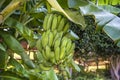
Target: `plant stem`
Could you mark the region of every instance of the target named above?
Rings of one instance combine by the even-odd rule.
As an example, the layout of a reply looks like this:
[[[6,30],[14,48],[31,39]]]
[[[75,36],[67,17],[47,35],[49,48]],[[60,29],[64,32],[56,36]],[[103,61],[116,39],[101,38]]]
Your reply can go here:
[[[12,0],[7,7],[5,7],[2,11],[1,13],[0,11],[1,16],[0,14],[0,24],[5,20],[16,10],[22,5],[23,1],[23,0]],[[26,1],[24,1],[24,2],[25,2]]]

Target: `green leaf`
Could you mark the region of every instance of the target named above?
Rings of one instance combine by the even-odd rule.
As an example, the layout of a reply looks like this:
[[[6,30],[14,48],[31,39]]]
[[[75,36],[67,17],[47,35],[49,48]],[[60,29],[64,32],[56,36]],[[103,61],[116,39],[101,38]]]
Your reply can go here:
[[[48,77],[48,80],[58,80],[56,73],[55,74],[54,69],[50,69],[52,70],[46,71],[46,77]]]
[[[98,30],[103,29],[106,34],[112,39],[115,41],[119,40],[120,38],[120,24],[119,26],[120,22],[120,18],[115,15],[112,14],[106,11],[91,3],[89,5],[82,7],[80,7],[80,9],[83,13],[84,14],[90,14],[95,16],[96,20],[98,26],[97,27]]]
[[[11,80],[27,80],[23,77],[22,77],[19,75],[10,71],[4,71],[0,73],[0,78]]]
[[[117,44],[118,47],[120,47],[120,40]]]
[[[120,9],[112,6],[110,5],[100,5],[99,7],[109,12],[114,14],[118,14],[120,11]]]
[[[79,67],[74,61],[73,59],[71,62],[71,64],[72,68],[77,71],[80,72],[80,68]]]
[[[5,47],[0,43],[0,49],[4,51],[6,51]]]
[[[35,36],[33,33],[33,31],[29,29],[29,28],[25,26],[21,23],[18,21],[14,19],[9,17],[9,18],[6,19],[5,24],[9,26],[10,27],[12,27],[16,29],[21,33],[23,37],[31,41],[35,40],[34,39],[34,35]]]
[[[80,6],[84,6],[88,4],[89,4],[87,0],[68,0],[69,9],[70,8],[74,8],[78,9],[79,7]]]
[[[6,67],[8,56],[8,54],[0,49],[0,69],[4,69]]]
[[[62,8],[68,8],[68,0],[57,0],[57,1],[60,5]]]
[[[92,2],[97,3],[99,5],[106,5],[110,4],[111,5],[115,5],[120,4],[120,0],[92,0]]]
[[[3,39],[7,46],[14,52],[21,56],[24,62],[27,66],[31,68],[35,68],[35,66],[31,60],[30,60],[28,56],[25,52],[25,51],[19,42],[12,36],[11,35],[4,32],[1,32],[0,30],[0,35]]]
[[[72,11],[68,9],[66,10],[63,9],[56,0],[47,0],[51,5],[56,10],[63,13],[71,21],[82,26],[82,28],[85,28],[86,26],[84,20],[83,20],[84,18],[82,18],[80,12],[77,12],[77,11]],[[76,17],[77,14],[77,17]],[[81,19],[80,18],[81,18]],[[83,20],[83,21],[82,20]],[[82,22],[81,22],[82,21]]]
[[[76,34],[71,30],[65,35],[65,36],[71,39],[72,40],[79,40],[79,36]]]
[[[3,4],[6,0],[0,0],[0,10]]]
[[[16,71],[20,73],[25,74],[25,71],[21,64],[22,63],[20,63],[16,60],[14,58],[10,58],[9,63],[11,65],[15,67]]]

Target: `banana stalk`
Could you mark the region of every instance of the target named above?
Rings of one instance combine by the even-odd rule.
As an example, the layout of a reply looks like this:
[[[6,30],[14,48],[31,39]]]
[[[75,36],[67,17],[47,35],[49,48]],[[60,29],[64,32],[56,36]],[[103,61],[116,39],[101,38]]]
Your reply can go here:
[[[1,11],[3,12],[0,12],[1,16],[0,14],[0,24],[5,20],[16,10],[26,1],[24,0],[12,0],[6,8]]]

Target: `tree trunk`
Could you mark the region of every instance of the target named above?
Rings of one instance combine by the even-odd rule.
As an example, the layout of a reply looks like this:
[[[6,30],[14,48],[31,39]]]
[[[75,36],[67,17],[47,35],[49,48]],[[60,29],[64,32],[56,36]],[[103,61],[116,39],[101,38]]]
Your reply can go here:
[[[110,60],[111,62],[111,74],[112,80],[120,80],[120,55],[118,55],[114,56],[116,55],[112,56]]]

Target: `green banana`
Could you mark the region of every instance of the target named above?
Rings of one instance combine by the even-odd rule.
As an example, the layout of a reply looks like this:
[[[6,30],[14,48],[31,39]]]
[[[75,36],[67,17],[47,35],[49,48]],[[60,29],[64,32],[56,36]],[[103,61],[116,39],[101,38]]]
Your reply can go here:
[[[58,25],[58,29],[57,27],[58,32],[62,31],[62,30],[65,25],[65,18],[62,18]]]
[[[39,39],[36,44],[37,49],[40,51],[42,50],[42,46],[41,39]]]
[[[58,23],[57,19],[57,15],[55,14],[54,13],[52,24],[51,30],[54,31],[56,28]]]
[[[67,55],[68,55],[72,45],[72,43],[70,39],[68,39],[66,47],[66,51]]]
[[[51,47],[53,43],[54,37],[52,32],[50,32],[49,37],[49,41],[48,45]]]
[[[74,42],[71,46],[71,47],[68,53],[71,54],[72,53],[73,55],[75,47],[75,46]]]
[[[46,71],[47,71],[51,69],[51,66],[46,66],[43,64],[39,64],[40,69]]]
[[[61,43],[62,41],[61,46],[62,47],[66,47],[68,40],[68,38],[64,37],[63,36]]]
[[[50,14],[49,18],[48,19],[47,26],[47,30],[49,30],[51,28],[53,20],[53,14]]]
[[[61,47],[60,56],[60,60],[62,60],[65,56],[66,48],[65,47]]]
[[[55,41],[54,46],[54,50],[58,47],[60,46],[61,42],[61,38],[59,38]]]
[[[46,56],[49,60],[51,57],[51,48],[48,46],[46,46],[45,51]]]
[[[57,30],[54,30],[53,33],[54,39],[57,33]]]
[[[49,32],[48,30],[46,33],[45,31],[45,36],[42,37],[42,45],[44,49],[48,44],[49,42],[49,38],[48,40],[49,36],[48,32]]]
[[[54,49],[55,53],[55,57],[56,61],[58,61],[60,56],[60,47],[58,47],[60,46],[56,47],[55,51]]]
[[[41,51],[41,52],[44,59],[47,60],[49,59],[47,57],[44,50]]]
[[[55,58],[55,54],[54,51],[51,51],[50,60],[54,65],[56,62]]]
[[[69,30],[70,26],[70,24],[71,23],[67,22],[64,27],[63,30],[64,34],[65,33]]]
[[[59,23],[61,21],[62,17],[61,15],[58,15],[57,20]]]
[[[44,19],[43,25],[43,29],[46,30],[47,30],[47,25],[50,14],[47,14]]]

